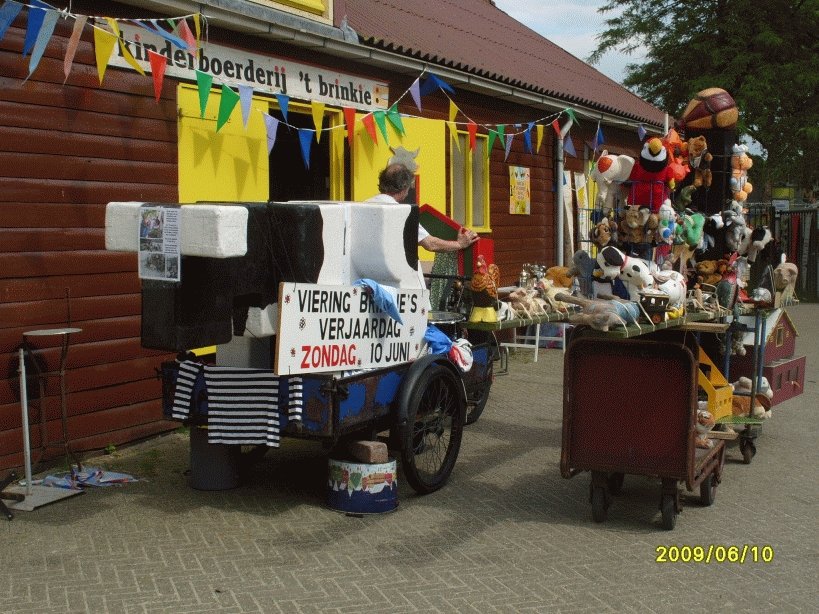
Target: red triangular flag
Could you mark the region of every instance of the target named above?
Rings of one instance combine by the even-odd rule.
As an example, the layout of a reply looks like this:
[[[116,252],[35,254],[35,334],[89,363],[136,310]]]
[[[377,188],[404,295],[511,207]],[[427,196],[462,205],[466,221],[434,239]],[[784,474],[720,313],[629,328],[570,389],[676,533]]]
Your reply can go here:
[[[354,108],[350,107],[345,107],[343,109],[347,131],[347,138],[348,142],[351,147],[353,146],[353,142],[355,125],[355,116],[356,112]]]
[[[475,145],[476,147],[476,142],[477,124],[471,121],[467,125],[469,136],[469,141],[470,151],[474,151]]]
[[[373,142],[377,144],[377,139],[375,123],[373,113],[366,114],[362,120],[365,127]]]
[[[559,137],[560,135],[560,126],[558,120],[559,119],[555,119],[551,124],[555,132]]]
[[[150,50],[148,50],[149,59],[153,81],[156,102],[158,102],[161,96],[162,86],[167,65],[167,60],[165,56]]]

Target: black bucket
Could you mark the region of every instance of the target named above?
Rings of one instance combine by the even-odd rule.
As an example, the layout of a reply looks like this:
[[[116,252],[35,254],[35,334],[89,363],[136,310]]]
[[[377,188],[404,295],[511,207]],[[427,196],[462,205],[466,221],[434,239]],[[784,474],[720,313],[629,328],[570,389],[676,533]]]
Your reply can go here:
[[[195,489],[208,491],[227,490],[235,488],[239,485],[239,469],[241,448],[237,445],[215,444],[208,443],[207,429],[200,427],[190,427],[190,486]]]

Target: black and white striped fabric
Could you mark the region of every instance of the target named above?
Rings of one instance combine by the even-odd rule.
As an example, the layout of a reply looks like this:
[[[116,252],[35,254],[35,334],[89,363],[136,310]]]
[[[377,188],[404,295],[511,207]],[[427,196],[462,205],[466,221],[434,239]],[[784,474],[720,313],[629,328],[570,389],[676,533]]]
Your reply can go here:
[[[183,361],[179,365],[174,394],[171,416],[176,419],[185,420],[189,418],[193,399],[193,392],[196,381],[202,370],[203,365],[189,361]]]
[[[288,379],[288,421],[302,421],[303,399],[303,386],[301,377],[295,376]]]

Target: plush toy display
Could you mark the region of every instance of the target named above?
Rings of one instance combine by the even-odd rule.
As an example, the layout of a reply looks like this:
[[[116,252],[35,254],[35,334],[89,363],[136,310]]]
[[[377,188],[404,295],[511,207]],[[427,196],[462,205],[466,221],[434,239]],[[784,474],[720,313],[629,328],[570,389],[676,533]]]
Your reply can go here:
[[[710,187],[712,183],[713,178],[710,164],[713,159],[713,155],[707,150],[707,142],[704,136],[690,137],[687,142],[688,164],[690,168],[694,170],[694,177],[693,184],[695,188],[701,186]]]
[[[696,130],[717,128],[730,129],[734,127],[738,119],[738,111],[735,102],[729,93],[723,89],[714,87],[705,89],[699,92],[695,96],[688,104],[681,117],[682,126]]]
[[[626,155],[616,155],[608,154],[607,150],[603,150],[601,156],[597,161],[590,174],[590,178],[596,182],[598,188],[595,205],[607,217],[611,211],[617,207],[617,192],[620,188],[620,184],[628,179],[635,162],[634,158]]]
[[[632,182],[627,202],[638,207],[648,207],[652,213],[656,213],[664,201],[670,196],[670,192],[674,187],[675,183],[672,170],[669,166],[669,159],[668,150],[664,147],[661,139],[657,137],[651,137],[645,141],[639,157],[629,176],[629,180]]]
[[[744,145],[737,144],[732,147],[730,187],[733,199],[739,202],[746,201],[753,188],[752,184],[747,180],[747,171],[753,166],[753,161],[747,153],[748,147]]]

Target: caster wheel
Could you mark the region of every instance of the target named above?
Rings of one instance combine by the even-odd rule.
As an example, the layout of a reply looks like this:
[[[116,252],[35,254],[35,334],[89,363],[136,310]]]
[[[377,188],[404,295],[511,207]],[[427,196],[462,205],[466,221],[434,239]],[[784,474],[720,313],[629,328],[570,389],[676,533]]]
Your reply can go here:
[[[608,475],[607,483],[610,494],[615,495],[619,494],[621,492],[624,481],[624,473],[616,472]]]
[[[703,506],[711,506],[715,500],[716,488],[716,482],[713,473],[700,483],[700,500]]]
[[[754,443],[750,440],[740,440],[740,451],[742,455],[744,465],[745,464],[750,464],[752,460],[756,453],[756,448]]]
[[[605,521],[607,516],[607,511],[608,505],[606,499],[606,493],[604,487],[596,486],[592,488],[591,496],[592,514],[594,521],[599,523]]]
[[[674,529],[676,521],[676,513],[675,496],[668,494],[662,496],[661,504],[662,522],[663,529],[670,530]]]

